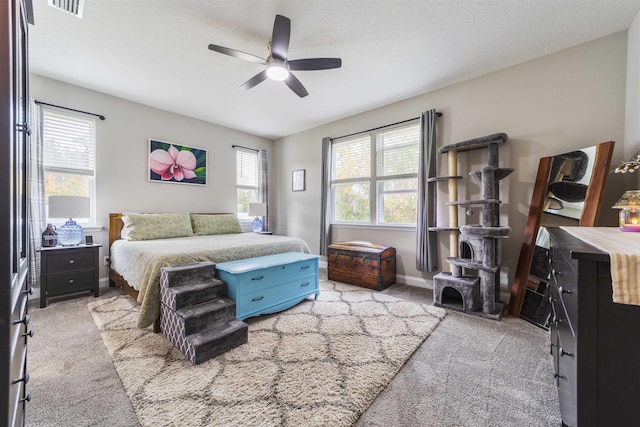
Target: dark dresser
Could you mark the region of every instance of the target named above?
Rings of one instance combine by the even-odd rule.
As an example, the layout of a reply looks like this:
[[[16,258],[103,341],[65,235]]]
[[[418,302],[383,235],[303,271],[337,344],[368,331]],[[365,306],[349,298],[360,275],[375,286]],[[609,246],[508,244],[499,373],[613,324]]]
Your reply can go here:
[[[551,347],[563,426],[640,426],[640,306],[613,303],[612,294],[609,255],[599,250],[559,228],[549,228],[551,239],[551,275],[550,298],[552,313],[550,333]]]
[[[69,246],[43,247],[39,249],[41,256],[41,271],[40,308],[46,307],[47,298],[57,296],[65,295],[88,290],[92,291],[95,297],[99,296],[99,252],[100,244]]]

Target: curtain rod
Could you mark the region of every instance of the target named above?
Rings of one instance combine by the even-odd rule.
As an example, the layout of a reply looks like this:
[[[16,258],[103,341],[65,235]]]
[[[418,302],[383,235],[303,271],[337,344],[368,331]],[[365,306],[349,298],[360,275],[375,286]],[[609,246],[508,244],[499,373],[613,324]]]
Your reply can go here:
[[[257,152],[261,151],[260,150],[252,148],[242,146],[238,145],[232,145],[232,148],[240,148],[249,150]]]
[[[34,103],[53,107],[67,110],[85,114],[95,116],[99,118],[101,119],[99,120],[105,120],[105,116],[98,114],[88,112],[71,108],[53,104],[47,103],[41,101],[35,100]]]
[[[369,132],[401,124],[419,119],[421,118],[419,117],[415,117],[413,118],[407,119],[402,121],[390,124],[389,124],[374,128],[363,131],[358,132],[333,138],[331,138],[332,141],[352,136]],[[441,117],[443,113],[439,112],[435,112],[437,117]]]

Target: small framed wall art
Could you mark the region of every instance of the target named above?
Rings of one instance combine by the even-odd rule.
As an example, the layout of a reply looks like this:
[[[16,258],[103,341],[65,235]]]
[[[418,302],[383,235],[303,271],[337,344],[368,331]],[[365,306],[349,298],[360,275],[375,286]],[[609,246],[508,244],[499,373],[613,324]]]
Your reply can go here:
[[[305,191],[305,172],[304,168],[299,170],[294,170],[292,173],[292,191]]]
[[[149,138],[148,175],[148,181],[158,182],[188,184],[197,185],[207,185],[207,150],[157,140]]]

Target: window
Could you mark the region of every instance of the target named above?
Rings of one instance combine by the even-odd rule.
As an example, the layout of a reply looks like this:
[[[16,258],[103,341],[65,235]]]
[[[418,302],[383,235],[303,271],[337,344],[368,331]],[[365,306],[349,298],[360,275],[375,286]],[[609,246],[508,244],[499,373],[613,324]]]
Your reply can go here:
[[[237,215],[240,220],[250,220],[248,213],[249,203],[258,202],[258,152],[252,150],[248,150],[240,148],[236,148],[236,175],[237,197]]]
[[[416,223],[417,215],[417,202],[419,143],[419,122],[384,129],[334,142],[332,148],[332,172],[331,185],[334,217],[333,221],[339,223],[354,223],[388,225],[412,225]]]
[[[73,218],[79,223],[85,225],[96,225],[95,205],[96,201],[95,190],[95,153],[96,137],[95,122],[94,118],[42,106],[42,114],[43,162],[45,185],[45,199],[47,203],[47,217],[49,222],[58,223],[64,223],[68,218],[48,218],[48,196],[82,196],[90,198],[90,218]]]

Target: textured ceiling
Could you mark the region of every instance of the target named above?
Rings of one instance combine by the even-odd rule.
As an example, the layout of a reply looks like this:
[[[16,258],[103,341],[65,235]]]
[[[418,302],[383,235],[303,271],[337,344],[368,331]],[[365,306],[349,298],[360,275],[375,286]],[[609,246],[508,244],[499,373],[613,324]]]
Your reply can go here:
[[[501,69],[626,29],[640,9],[640,0],[303,0],[86,0],[83,20],[47,6],[46,0],[34,0],[35,26],[30,27],[30,66],[33,73],[151,106],[274,139]],[[213,43],[263,57],[269,56],[267,47],[276,13],[286,16],[292,20],[289,58],[340,57],[344,63],[340,70],[300,71],[295,73],[308,90],[310,96],[300,99],[282,83],[268,80],[249,90],[238,89],[240,85],[263,69],[261,65],[244,61],[207,50],[208,43]]]

